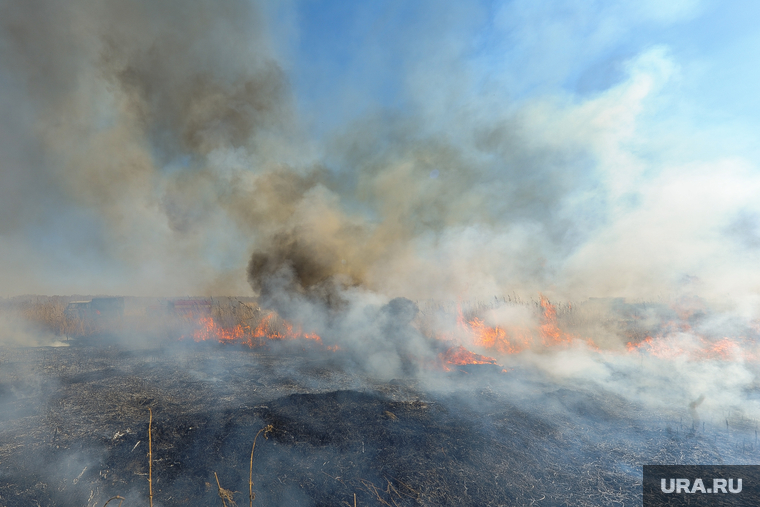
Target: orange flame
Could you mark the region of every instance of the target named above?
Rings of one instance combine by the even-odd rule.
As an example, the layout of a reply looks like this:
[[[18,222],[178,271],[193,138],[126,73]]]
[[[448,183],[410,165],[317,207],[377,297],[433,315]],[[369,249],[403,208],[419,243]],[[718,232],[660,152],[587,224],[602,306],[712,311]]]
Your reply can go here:
[[[474,317],[466,322],[460,305],[457,304],[457,326],[460,336],[465,336],[472,345],[504,354],[514,354],[522,352],[530,348],[536,341],[534,332],[527,328],[517,327],[505,328],[496,326],[492,327],[485,324],[481,318]],[[544,296],[540,294],[540,305],[543,311],[542,321],[538,329],[538,336],[545,347],[571,344],[577,338],[562,331],[558,325],[556,307]],[[590,348],[598,349],[598,347],[589,339],[585,340]],[[444,335],[437,338],[446,341],[451,341],[450,337]]]
[[[557,309],[545,296],[539,294],[542,319],[537,331],[519,327],[492,327],[476,316],[466,321],[460,304],[457,305],[457,331],[456,340],[449,336],[436,336],[440,340],[464,344],[452,346],[438,357],[444,370],[451,369],[446,365],[487,364],[496,365],[496,359],[469,351],[466,347],[474,346],[488,352],[492,351],[502,354],[517,354],[529,349],[534,344],[540,344],[546,347],[560,347],[575,343],[585,343],[589,349],[601,353],[602,349],[589,338],[576,337],[561,330],[558,324]],[[627,344],[627,354],[641,354],[671,360],[678,358],[694,361],[712,360],[727,361],[735,360],[760,361],[760,353],[756,344],[747,339],[726,337],[716,340],[694,335],[688,323],[677,320],[667,323],[656,336],[648,336],[640,342]],[[306,340],[324,346],[321,337],[314,333],[305,333],[301,327],[278,318],[277,314],[271,313],[260,320],[254,328],[242,324],[224,328],[207,313],[197,319],[191,337],[196,342],[212,340],[224,343],[241,343],[253,348],[264,345],[269,340]],[[689,319],[691,314],[684,312],[678,316],[682,319]],[[328,350],[337,351],[339,346],[327,346]]]
[[[245,332],[242,326],[238,325],[231,328],[225,328],[218,326],[211,316],[201,317],[198,321],[198,327],[193,333],[192,339],[197,342],[209,340],[217,340],[221,342],[230,342],[245,339]]]
[[[562,332],[557,325],[557,314],[555,306],[551,304],[545,296],[540,295],[540,304],[543,309],[543,322],[539,328],[539,332],[543,340],[544,345],[549,346],[563,344],[568,344],[574,340],[572,336]]]
[[[222,327],[210,316],[199,317],[195,325],[195,329],[192,334],[192,338],[195,342],[208,341],[217,341],[221,343],[239,342],[252,348],[263,345],[268,340],[289,340],[306,339],[322,345],[321,337],[314,333],[303,333],[301,326],[294,326],[288,322],[283,320],[279,328],[275,327],[274,314],[269,314],[261,320],[254,329],[239,324],[232,327]],[[326,347],[330,350],[337,350],[338,346],[333,347]]]
[[[457,341],[502,354],[517,354],[529,349],[536,343],[548,348],[567,346],[574,343],[582,344],[591,351],[603,352],[603,348],[596,344],[591,338],[578,336],[563,331],[559,326],[557,308],[544,296],[540,294],[539,304],[542,311],[542,318],[537,330],[532,331],[526,328],[514,327],[507,328],[488,326],[483,319],[476,317],[466,320],[463,314],[461,305],[457,304],[457,318],[458,340],[446,335],[439,335],[438,339],[445,341]],[[746,340],[725,337],[717,341],[703,337],[693,335],[693,330],[687,321],[693,317],[693,311],[679,311],[679,319],[664,323],[656,337],[649,336],[639,343],[628,343],[627,353],[642,353],[657,357],[674,359],[681,356],[692,360],[732,360],[740,358],[749,361],[760,361],[760,354],[756,350],[756,346]],[[690,333],[682,339],[677,338],[685,333]]]
[[[468,322],[469,330],[473,339],[473,343],[477,346],[489,349],[494,349],[500,353],[505,354],[514,354],[522,351],[529,347],[531,341],[527,334],[516,331],[513,332],[514,339],[511,340],[505,329],[498,327],[492,327],[488,326],[480,319],[476,317]]]
[[[471,352],[461,346],[450,347],[446,352],[439,354],[439,359],[441,360],[444,370],[450,371],[450,367],[447,365],[458,365],[485,364],[496,365],[496,359]]]
[[[301,326],[297,326],[294,331],[294,326],[286,321],[282,321],[282,330],[274,329],[274,321],[275,314],[272,313],[263,318],[253,332],[253,336],[258,337],[264,337],[268,339],[280,340],[293,339],[306,339],[315,341],[321,343],[321,339],[316,333],[303,333]]]

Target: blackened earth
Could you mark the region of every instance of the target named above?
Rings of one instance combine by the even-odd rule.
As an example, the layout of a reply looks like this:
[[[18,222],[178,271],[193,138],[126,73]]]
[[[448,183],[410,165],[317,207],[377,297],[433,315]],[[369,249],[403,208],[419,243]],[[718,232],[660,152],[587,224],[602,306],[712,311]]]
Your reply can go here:
[[[642,464],[754,463],[758,456],[750,427],[726,432],[716,425],[694,427],[685,402],[683,410],[657,415],[589,384],[556,385],[531,370],[470,366],[447,372],[428,371],[413,379],[377,380],[365,374],[348,357],[305,344],[253,350],[232,346],[180,343],[144,350],[129,350],[118,346],[76,345],[58,348],[0,348],[0,506],[100,506],[116,494],[125,498],[123,506],[148,505],[148,421],[152,409],[152,476],[154,505],[222,505],[216,477],[238,505],[248,505],[250,454],[255,435],[269,425],[257,440],[253,462],[254,506],[354,506],[409,506],[501,506],[524,505],[563,506],[638,505],[641,501]]]

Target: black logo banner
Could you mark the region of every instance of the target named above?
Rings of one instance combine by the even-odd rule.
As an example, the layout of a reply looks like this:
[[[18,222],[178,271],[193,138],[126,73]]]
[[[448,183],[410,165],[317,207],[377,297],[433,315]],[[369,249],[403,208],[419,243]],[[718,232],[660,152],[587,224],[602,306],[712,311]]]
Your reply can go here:
[[[760,465],[696,465],[692,466],[678,465],[644,465],[643,470],[643,507],[679,507],[683,506],[698,507],[715,507],[719,506],[732,507],[760,507]]]

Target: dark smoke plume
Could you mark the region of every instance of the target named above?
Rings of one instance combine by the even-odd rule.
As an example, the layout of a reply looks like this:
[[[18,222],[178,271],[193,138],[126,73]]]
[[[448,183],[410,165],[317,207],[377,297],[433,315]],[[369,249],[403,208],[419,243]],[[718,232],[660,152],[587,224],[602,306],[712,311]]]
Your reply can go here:
[[[322,302],[333,308],[340,306],[342,301],[340,294],[341,288],[359,284],[350,275],[343,273],[342,265],[346,261],[340,259],[338,253],[326,247],[319,242],[312,242],[298,238],[296,231],[276,234],[272,241],[271,248],[268,252],[258,251],[253,253],[248,266],[248,278],[252,287],[262,298],[265,306],[273,306],[281,315],[286,316],[289,312],[287,301],[278,302],[278,298],[284,293],[290,295],[301,295],[317,303]],[[336,277],[344,275],[340,281]]]

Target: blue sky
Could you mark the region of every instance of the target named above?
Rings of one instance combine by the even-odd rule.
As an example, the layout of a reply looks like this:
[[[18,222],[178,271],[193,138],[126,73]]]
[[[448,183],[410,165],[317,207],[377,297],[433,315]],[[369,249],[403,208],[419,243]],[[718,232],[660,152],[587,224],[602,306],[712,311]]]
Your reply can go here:
[[[448,62],[466,75],[450,76],[451,80],[467,77],[470,81],[469,100],[477,100],[478,93],[495,93],[506,101],[518,101],[548,94],[563,94],[575,100],[602,91],[626,78],[625,62],[655,46],[664,47],[680,74],[664,93],[677,102],[670,113],[688,116],[695,123],[703,121],[712,129],[715,122],[754,122],[760,105],[756,92],[759,74],[753,58],[760,48],[760,37],[756,29],[760,6],[751,2],[596,2],[584,1],[550,2],[375,2],[303,1],[289,5],[296,40],[278,41],[287,48],[290,75],[302,106],[326,123],[340,110],[342,118],[333,120],[336,124],[368,107],[404,107],[407,94],[405,79],[415,66],[425,66],[425,59]],[[450,83],[442,82],[437,85],[446,88]]]

